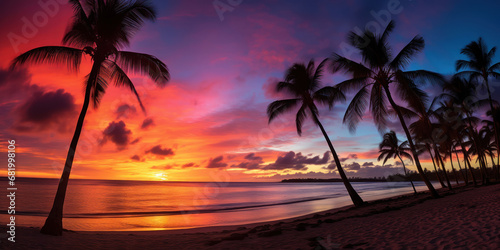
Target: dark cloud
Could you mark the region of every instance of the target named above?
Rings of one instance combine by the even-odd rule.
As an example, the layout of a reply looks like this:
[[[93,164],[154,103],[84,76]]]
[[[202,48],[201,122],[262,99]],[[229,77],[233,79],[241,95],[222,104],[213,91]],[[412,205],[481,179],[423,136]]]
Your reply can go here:
[[[223,168],[227,166],[228,164],[223,162],[223,157],[222,155],[217,157],[212,159],[212,158],[210,159],[208,164],[207,164],[206,168]]]
[[[60,89],[56,91],[45,92],[41,90],[35,92],[22,104],[16,109],[16,113],[19,117],[19,121],[13,127],[18,131],[38,131],[47,130],[56,127],[60,133],[68,132],[75,124],[68,124],[78,113],[74,102],[74,98],[71,94],[64,91],[64,89]]]
[[[103,132],[104,137],[103,140],[103,144],[107,142],[107,140],[111,140],[117,147],[118,150],[122,150],[126,148],[130,143],[132,133],[131,130],[130,130],[126,128],[126,124],[122,121],[121,120],[118,122],[114,122],[116,121],[111,122]]]
[[[337,169],[336,163],[334,162],[331,163],[327,166],[322,168],[325,169],[329,170],[333,170]]]
[[[151,169],[155,169],[166,170],[171,169],[175,167],[176,167],[175,163],[174,165],[170,165],[158,166],[153,166],[149,168]]]
[[[142,158],[138,155],[133,155],[131,158],[132,160],[137,161],[144,161],[144,159],[140,159]]]
[[[355,162],[352,162],[354,163],[344,165],[344,167],[343,165],[344,169],[349,170],[359,170],[361,167],[359,163]]]
[[[162,146],[161,145],[157,145],[146,151],[144,152],[147,154],[151,154],[161,157],[159,158],[164,158],[168,156],[173,156],[174,154],[174,153],[173,149],[169,148],[162,148]]]
[[[137,111],[135,107],[127,104],[121,104],[121,105],[117,107],[116,112],[115,110],[116,118],[114,119],[127,118],[128,118],[137,114]]]
[[[34,88],[36,90],[40,90],[40,87],[37,85],[31,85],[31,76],[26,69],[22,68],[20,69],[12,70],[0,68],[0,96],[2,100],[11,99],[15,99],[19,94],[23,94],[30,93],[30,88]]]
[[[358,158],[357,154],[350,154],[346,157],[342,158],[339,159],[341,163],[342,163],[350,159],[358,159]]]
[[[187,163],[182,165],[182,168],[196,168],[200,166],[192,162],[191,163]]]
[[[154,126],[155,124],[153,119],[151,118],[146,118],[142,123],[141,125],[141,129],[147,129]]]
[[[365,162],[361,165],[364,167],[369,167],[374,166],[373,162]]]
[[[262,161],[262,157],[256,156],[255,153],[250,153],[244,157],[246,159],[252,161]]]
[[[238,164],[234,164],[229,167],[234,168],[240,168],[250,170],[256,169],[260,169],[261,165],[260,163],[256,162],[242,162]]]
[[[231,168],[240,168],[249,170],[256,169],[260,169],[261,165],[263,162],[263,158],[259,156],[256,156],[255,153],[249,153],[244,157],[245,161],[238,163],[240,164],[235,164],[231,165]]]
[[[317,165],[322,165],[328,163],[330,155],[328,151],[324,153],[323,157],[316,156],[311,158],[304,156],[300,153],[296,153],[291,151],[283,155],[278,157],[275,162],[264,167],[261,169],[272,170],[282,170],[286,169],[303,170],[307,170],[306,164]]]

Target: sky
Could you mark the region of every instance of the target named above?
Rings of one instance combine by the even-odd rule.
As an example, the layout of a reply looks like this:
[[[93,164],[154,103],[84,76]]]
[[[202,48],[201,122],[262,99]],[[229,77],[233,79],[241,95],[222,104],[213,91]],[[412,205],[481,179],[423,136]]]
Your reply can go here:
[[[398,51],[416,35],[422,35],[426,43],[425,50],[414,59],[407,69],[425,69],[448,75],[455,73],[454,64],[457,59],[464,59],[459,50],[470,42],[482,37],[490,47],[500,45],[499,17],[496,13],[500,6],[497,1],[428,1],[418,0],[360,1],[281,1],[219,0],[161,1],[151,1],[157,11],[157,21],[147,23],[137,32],[126,50],[151,54],[162,60],[169,68],[171,79],[166,87],[158,88],[145,76],[129,74],[145,105],[146,113],[142,112],[133,94],[127,89],[110,86],[97,109],[89,108],[71,172],[71,178],[171,181],[278,181],[285,178],[335,178],[339,176],[331,165],[333,158],[319,129],[309,120],[304,125],[302,136],[297,135],[293,111],[268,124],[266,110],[268,103],[287,96],[275,91],[276,82],[282,80],[286,69],[295,63],[306,63],[313,58],[317,63],[335,53],[344,54],[353,59],[360,58],[345,42],[348,31],[366,29],[383,30],[390,18],[396,21],[396,27],[388,42]],[[0,130],[1,159],[7,158],[7,140],[16,140],[17,176],[59,178],[84,97],[83,78],[90,71],[91,61],[86,57],[77,73],[56,64],[29,65],[9,71],[10,62],[18,55],[38,46],[59,45],[72,16],[72,7],[63,0],[2,0],[0,11]],[[341,159],[349,177],[379,177],[402,172],[401,163],[390,160],[384,165],[377,161],[380,136],[368,113],[353,135],[341,121],[348,103],[337,104],[331,111],[326,107],[320,108],[320,118]],[[327,73],[322,80],[324,85],[333,85],[349,77],[345,75]],[[393,120],[388,128],[397,132],[400,139],[405,140],[400,125]],[[430,159],[423,154],[422,161],[425,168],[432,169]],[[428,93],[436,93],[436,87],[424,86]],[[497,84],[493,84],[493,97],[498,98]],[[410,170],[416,170],[411,161],[405,161]]]

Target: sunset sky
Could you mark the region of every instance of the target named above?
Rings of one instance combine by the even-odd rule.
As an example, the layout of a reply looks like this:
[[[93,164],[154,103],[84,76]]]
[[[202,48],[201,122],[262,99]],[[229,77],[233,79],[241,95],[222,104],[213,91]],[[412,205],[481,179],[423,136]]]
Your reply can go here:
[[[349,30],[369,28],[385,29],[388,9],[398,9],[390,17],[397,22],[389,43],[398,50],[419,33],[425,38],[426,48],[407,69],[425,69],[448,75],[454,74],[455,61],[464,58],[459,52],[465,45],[481,36],[490,47],[500,45],[499,1],[441,1],[437,4],[419,0],[385,1],[300,1],[215,1],[228,5],[228,11],[218,13],[213,1],[202,0],[176,1],[159,1],[152,1],[158,12],[156,22],[147,22],[134,37],[128,50],[155,55],[168,65],[172,79],[166,87],[158,88],[148,79],[140,75],[130,75],[146,107],[146,115],[142,112],[134,96],[128,89],[109,87],[98,109],[89,108],[77,150],[71,178],[189,181],[276,181],[285,178],[331,178],[339,176],[328,168],[333,159],[319,129],[310,121],[305,122],[302,137],[297,136],[294,113],[286,114],[268,126],[266,108],[269,103],[285,96],[275,92],[275,83],[282,79],[286,69],[296,62],[307,63],[311,58],[318,62],[334,53],[345,53],[343,43]],[[1,159],[6,159],[7,140],[15,139],[17,148],[17,175],[27,177],[47,177],[56,178],[60,176],[84,97],[83,77],[90,72],[91,60],[84,60],[79,72],[69,72],[64,65],[30,65],[15,71],[8,70],[11,60],[21,53],[39,46],[60,45],[65,30],[73,15],[71,7],[62,0],[2,0],[0,11],[0,131]],[[350,177],[386,176],[402,170],[391,161],[384,166],[376,160],[381,137],[368,113],[355,134],[350,134],[342,119],[347,104],[338,104],[331,112],[326,108],[320,109],[321,119]],[[341,74],[326,74],[322,81],[326,85],[332,85],[348,78]],[[390,127],[397,132],[400,139],[405,140],[398,122],[394,120]],[[499,84],[493,83],[493,96],[498,99]],[[431,168],[430,160],[423,155],[424,167]],[[437,93],[437,87],[426,87],[429,94]],[[41,3],[51,2],[48,9]],[[500,61],[498,54],[494,61]]]

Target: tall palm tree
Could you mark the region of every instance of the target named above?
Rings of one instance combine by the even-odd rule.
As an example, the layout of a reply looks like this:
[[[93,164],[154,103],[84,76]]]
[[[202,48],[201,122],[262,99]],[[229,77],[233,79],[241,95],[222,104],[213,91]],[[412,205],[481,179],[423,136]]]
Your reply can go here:
[[[493,121],[486,121],[487,125],[491,127],[492,127],[493,131],[495,126],[499,128],[500,128],[500,108],[498,105],[491,110],[488,110],[487,113],[488,116],[491,116],[492,120]],[[497,154],[497,161],[496,166],[497,164],[497,170],[500,165],[500,154]],[[500,175],[500,171],[496,171],[499,173]]]
[[[418,171],[433,197],[438,197],[438,194],[426,176],[422,168],[418,157],[416,148],[413,142],[404,117],[393,97],[394,89],[400,98],[408,103],[412,108],[425,110],[425,102],[428,97],[417,85],[418,81],[424,80],[435,82],[439,82],[443,80],[441,75],[424,70],[408,71],[403,71],[413,57],[424,48],[424,38],[416,36],[392,59],[393,53],[387,42],[388,37],[394,28],[394,24],[392,20],[381,35],[376,35],[367,29],[362,34],[350,33],[348,37],[348,43],[360,51],[362,58],[361,64],[337,54],[333,55],[332,72],[345,71],[354,77],[337,85],[342,91],[357,90],[356,94],[349,105],[344,117],[344,121],[353,132],[365,112],[369,101],[369,107],[375,123],[380,131],[384,131],[387,123],[388,103],[396,113],[407,138]]]
[[[412,157],[407,151],[409,151],[408,142],[406,141],[400,144],[396,134],[393,130],[389,132],[384,134],[383,137],[383,141],[379,145],[379,150],[380,156],[379,154],[378,161],[383,160],[383,166],[387,161],[389,159],[398,157],[403,166],[403,168],[406,178],[408,178],[411,184],[415,194],[417,193],[413,181],[408,176],[404,161],[403,161],[402,157],[405,157],[409,159],[413,162]]]
[[[496,47],[492,47],[489,51],[487,45],[486,45],[481,37],[476,41],[472,41],[461,50],[461,54],[465,55],[469,60],[458,60],[456,63],[456,71],[465,70],[458,73],[459,76],[468,77],[472,80],[476,81],[477,84],[484,84],[487,90],[490,109],[491,110],[498,106],[494,104],[494,100],[492,100],[489,82],[490,77],[500,78],[500,62],[493,63],[493,58],[496,52]],[[499,128],[497,124],[494,124],[494,132],[497,149],[497,157],[500,157],[500,141]]]
[[[128,71],[146,74],[160,86],[164,86],[170,78],[168,70],[165,64],[155,57],[151,55],[120,50],[129,44],[130,38],[142,25],[145,19],[155,20],[155,10],[148,4],[144,2],[113,0],[89,0],[82,4],[77,0],[69,0],[75,10],[73,20],[63,38],[63,44],[68,46],[46,46],[33,49],[22,54],[13,60],[12,67],[27,63],[66,63],[70,69],[77,70],[80,65],[83,55],[88,55],[92,61],[92,67],[90,73],[86,78],[85,95],[83,104],[69,149],[64,167],[52,208],[41,230],[43,234],[62,235],[62,221],[64,201],[69,178],[76,149],[83,125],[84,119],[91,100],[95,109],[97,108],[108,84],[113,83],[117,86],[123,86],[129,88],[136,96],[142,109],[144,108],[134,85],[127,75]]]
[[[316,103],[325,105],[329,105],[330,109],[333,108],[334,103],[338,101],[345,101],[345,95],[337,88],[329,86],[318,89],[321,85],[320,80],[322,76],[324,66],[328,59],[324,59],[316,68],[313,59],[306,66],[300,63],[296,63],[286,71],[285,79],[277,84],[277,91],[286,93],[294,98],[289,99],[279,100],[273,102],[268,106],[267,111],[270,123],[278,116],[293,109],[298,106],[300,107],[296,115],[296,126],[297,132],[301,137],[302,131],[302,124],[308,114],[311,115],[313,121],[320,129],[327,143],[334,158],[335,163],[340,176],[355,206],[361,206],[364,202],[354,189],[348,180],[346,175],[343,169],[339,158],[323,126],[318,118],[319,114]]]

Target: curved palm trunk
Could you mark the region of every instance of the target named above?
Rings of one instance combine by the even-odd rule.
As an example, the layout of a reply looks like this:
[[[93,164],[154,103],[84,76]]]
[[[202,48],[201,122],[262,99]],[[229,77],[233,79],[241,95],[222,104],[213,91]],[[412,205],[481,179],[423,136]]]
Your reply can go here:
[[[70,146],[64,168],[59,182],[57,191],[54,200],[52,208],[40,232],[44,234],[60,236],[62,233],[62,222],[64,201],[71,170],[78,142],[82,129],[85,117],[90,101],[90,94],[93,81],[92,79],[96,79],[101,64],[94,63],[86,88],[84,101]]]
[[[493,119],[493,126],[495,135],[495,139],[497,148],[497,164],[500,164],[500,140],[497,123],[494,119],[494,116]],[[486,76],[483,71],[483,77],[485,81],[487,88],[488,95],[491,113],[492,111],[492,114],[494,109],[493,104],[491,94],[488,81],[488,77],[486,73]],[[494,162],[491,163],[494,165]]]
[[[325,138],[333,156],[340,176],[347,190],[349,195],[355,206],[360,206],[364,204],[363,200],[355,190],[350,183],[341,166],[341,163],[335,150],[324,128],[315,113],[311,111],[314,120],[316,124],[320,127],[321,131]]]
[[[449,191],[450,190],[452,190],[452,186],[451,186],[449,178],[446,170],[445,167],[444,163],[440,154],[437,148],[435,148],[435,153],[436,161],[439,160],[438,164],[439,162],[444,173],[445,179],[447,183]]]
[[[431,152],[431,150],[432,149],[428,148],[429,155],[430,155],[432,160],[435,171],[436,176],[441,185],[442,188],[446,188],[446,186],[442,180],[439,174],[439,172],[436,166],[436,163],[437,159],[435,160]]]
[[[407,127],[398,105],[395,103],[388,88],[388,86],[383,86],[389,101],[392,107],[396,112],[400,121],[401,124],[404,130],[412,152],[413,158],[414,158],[417,169],[422,179],[428,188],[432,196],[437,198],[439,196],[437,192],[432,185],[425,174],[421,166],[416,149],[409,131]]]
[[[469,171],[471,175],[471,177],[473,181],[473,185],[476,186],[477,186],[477,182],[474,173],[473,175],[472,167],[470,163],[468,154],[466,149],[464,145],[462,140],[460,140],[461,150],[462,148],[462,154],[464,155],[464,159],[466,163],[466,167],[468,166]]]
[[[455,155],[457,159],[458,164],[460,172],[463,178],[465,185],[468,185],[468,180],[467,171],[465,171],[465,174],[463,171],[461,167],[461,165],[457,150],[455,150]]]
[[[449,157],[450,155],[450,162],[451,166],[456,182],[457,185],[459,185],[458,174],[457,174],[455,169],[454,168],[452,156],[452,148],[450,151]]]
[[[415,194],[417,194],[417,192],[413,182],[411,179],[411,178],[408,177],[406,168],[404,162],[398,153],[398,156],[403,166],[404,172],[407,179],[409,179],[409,180],[411,184]]]
[[[469,112],[468,114],[467,112],[466,114],[468,118],[469,126],[469,136],[472,141],[474,145],[474,146],[478,152],[478,158],[479,156],[479,148],[476,141],[477,136],[477,132],[473,126],[472,123]],[[483,185],[489,181],[487,177],[485,176],[485,172],[484,168],[482,164],[481,163],[479,167],[482,179],[481,181]]]

